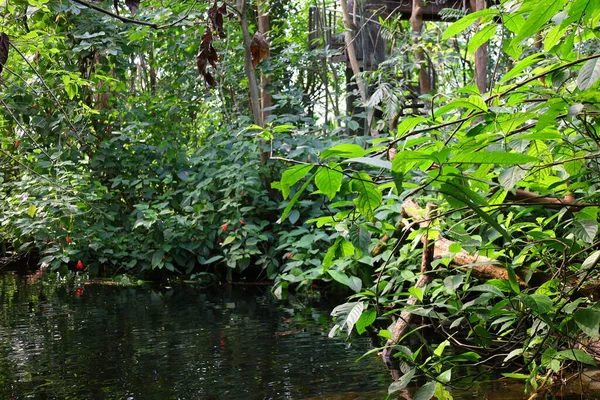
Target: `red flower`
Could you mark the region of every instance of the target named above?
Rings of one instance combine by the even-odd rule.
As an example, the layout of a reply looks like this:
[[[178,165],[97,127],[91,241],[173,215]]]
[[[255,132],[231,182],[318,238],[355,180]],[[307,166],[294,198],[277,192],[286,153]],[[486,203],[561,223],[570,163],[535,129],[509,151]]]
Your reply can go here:
[[[287,253],[286,253],[284,257],[287,259],[290,259],[293,255],[293,253],[289,252]]]
[[[70,243],[71,241],[71,240],[70,236],[66,236],[65,241],[66,239],[66,243]]]
[[[18,141],[20,140],[17,140],[14,142],[14,146],[17,147],[18,147],[20,142]]]
[[[241,225],[244,225],[245,223],[243,219],[242,219],[239,221]]]
[[[82,295],[83,293],[83,288],[77,288],[75,292],[75,293],[78,297]]]
[[[82,270],[84,269],[84,265],[82,261],[80,260],[79,260],[76,265],[76,269],[78,270]]]
[[[228,227],[228,226],[227,224],[223,224],[222,226],[221,224],[221,230],[223,231],[227,231]]]

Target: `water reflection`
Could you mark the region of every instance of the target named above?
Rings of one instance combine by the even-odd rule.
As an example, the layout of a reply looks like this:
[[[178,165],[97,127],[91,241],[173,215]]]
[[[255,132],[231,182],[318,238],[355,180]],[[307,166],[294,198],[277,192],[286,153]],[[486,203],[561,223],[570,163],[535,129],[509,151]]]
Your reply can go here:
[[[83,290],[39,283],[28,285],[12,274],[0,277],[0,300],[3,306],[0,312],[0,397],[8,399],[299,399],[354,392],[372,398],[382,398],[389,383],[389,376],[379,359],[373,357],[354,363],[370,347],[366,340],[357,340],[350,348],[343,341],[327,339],[327,310],[315,308],[281,309],[265,289],[260,292],[247,288],[208,290],[186,285],[167,290],[147,288],[129,288],[101,285],[86,285]]]

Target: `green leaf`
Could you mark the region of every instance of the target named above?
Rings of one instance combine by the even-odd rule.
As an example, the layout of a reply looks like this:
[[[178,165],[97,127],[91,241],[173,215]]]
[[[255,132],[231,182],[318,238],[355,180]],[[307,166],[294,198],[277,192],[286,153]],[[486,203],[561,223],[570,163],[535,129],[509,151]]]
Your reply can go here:
[[[526,68],[534,64],[539,61],[543,58],[543,53],[535,53],[528,56],[518,62],[513,68],[501,78],[499,82],[504,82],[509,80],[520,75],[521,72]]]
[[[358,196],[354,200],[357,210],[370,221],[374,221],[375,210],[382,203],[382,194],[375,184],[371,182],[371,178],[366,174],[362,173],[358,173],[352,181],[352,190],[358,193]]]
[[[186,181],[190,179],[190,171],[185,170],[181,170],[177,172],[177,176],[183,181]]]
[[[533,7],[527,19],[525,24],[522,25],[520,30],[511,43],[512,46],[518,46],[522,41],[531,37],[539,31],[545,23],[549,21],[556,13],[560,11],[564,4],[564,0],[551,0],[553,1],[548,1]]]
[[[163,261],[163,257],[165,253],[163,249],[160,249],[154,252],[151,260],[151,264],[153,269],[160,265]]]
[[[37,209],[38,208],[34,205],[30,205],[27,210],[27,214],[32,218],[35,216]]]
[[[586,62],[580,70],[577,79],[577,85],[580,90],[585,90],[593,86],[600,77],[600,58],[594,58]]]
[[[324,160],[330,157],[352,158],[361,157],[365,156],[365,150],[362,146],[355,144],[341,144],[333,147],[329,149],[323,151],[320,155],[321,159]]]
[[[364,303],[360,302],[350,302],[339,305],[332,310],[331,316],[335,318],[337,325],[339,325],[339,329],[347,328],[348,335],[350,334],[355,324],[360,318],[364,309]],[[332,336],[330,331],[330,337]]]
[[[598,224],[595,220],[583,219],[577,219],[573,221],[573,226],[572,230],[576,238],[585,242],[585,243],[592,244],[598,232]]]
[[[340,189],[341,187],[343,178],[342,169],[338,164],[334,163],[330,163],[328,167],[320,166],[316,174],[315,179],[315,183],[318,189],[324,194],[332,200]]]
[[[448,27],[448,28],[444,33],[441,40],[446,40],[453,36],[457,35],[466,29],[474,23],[480,18],[492,16],[497,14],[498,10],[488,8],[483,10],[468,14]]]
[[[397,153],[394,158],[392,162],[392,168],[393,172],[397,172],[401,173],[408,172],[403,170],[409,163],[416,162],[421,164],[425,161],[437,161],[433,155],[420,152],[416,151],[403,151]]]
[[[423,300],[423,292],[422,288],[416,287],[412,287],[408,289],[408,292],[422,302]]]
[[[596,250],[589,256],[585,259],[581,266],[582,271],[583,270],[589,270],[595,266],[598,262],[600,258],[600,250]]]
[[[518,373],[502,373],[502,376],[509,378],[514,379],[528,380],[530,377],[530,375]]]
[[[567,350],[560,351],[556,354],[556,358],[563,359],[568,359],[573,361],[577,361],[582,363],[595,366],[596,364],[593,357],[589,354],[579,349],[571,349]]]
[[[384,160],[378,158],[366,157],[358,157],[356,158],[351,158],[347,160],[343,161],[343,163],[360,163],[388,170],[392,170],[392,164],[390,161]]]
[[[235,240],[235,236],[232,235],[225,238],[221,246],[225,246],[231,243]]]
[[[451,163],[483,164],[507,165],[520,165],[538,161],[538,158],[528,155],[515,153],[501,152],[473,152],[471,153],[463,153],[457,154],[446,162]]]
[[[547,296],[542,294],[534,294],[530,295],[523,293],[519,294],[519,298],[523,303],[523,304],[529,308],[537,315],[541,315],[547,313],[553,309],[553,303],[551,299]]]
[[[412,117],[403,119],[398,126],[397,131],[397,136],[400,137],[404,135],[413,129],[420,124],[425,124],[429,121],[425,118],[420,116]]]
[[[295,184],[306,176],[312,169],[314,165],[308,164],[304,164],[300,165],[296,165],[287,169],[287,170],[283,172],[279,187],[276,187],[281,190],[283,195],[284,199],[288,197],[290,192],[290,188]]]
[[[428,382],[418,389],[414,396],[411,398],[414,400],[430,400],[434,395],[436,391],[437,382]]]
[[[359,319],[355,324],[357,332],[360,334],[366,332],[366,327],[371,326],[375,320],[377,315],[376,311],[371,309],[372,310],[368,310],[364,311]]]
[[[471,198],[467,197],[464,193],[460,191],[455,187],[448,184],[443,184],[440,189],[440,192],[446,196],[450,196],[458,201],[462,202],[474,211],[485,221],[499,233],[502,235],[505,240],[510,241],[510,236],[506,230],[491,216],[475,203]]]
[[[505,296],[499,289],[492,285],[488,284],[483,284],[481,285],[475,286],[468,289],[468,291],[470,291],[485,292],[494,294],[495,296],[504,298]]]
[[[416,370],[415,368],[412,368],[405,374],[396,381],[391,384],[388,388],[388,394],[392,394],[398,391],[403,389],[410,383],[413,378],[415,374]]]
[[[344,240],[342,236],[338,237],[334,243],[328,250],[324,257],[322,262],[323,272],[326,272],[328,268],[332,265],[337,251],[341,243]]]
[[[511,266],[507,266],[507,272],[509,284],[512,292],[519,294],[520,292],[520,288],[517,279],[516,274],[514,270]]]
[[[371,241],[371,234],[363,225],[359,224],[354,224],[350,229],[349,234],[349,238],[354,247],[364,254],[369,253],[369,248]]]
[[[301,195],[306,189],[307,187],[313,179],[314,177],[314,173],[302,186],[296,193],[285,208],[283,212],[281,217],[277,220],[277,223],[280,224],[286,219],[292,208],[296,203]]]
[[[600,312],[596,310],[588,308],[589,309],[581,309],[577,310],[574,314],[574,319],[577,324],[584,334],[594,339],[598,339],[600,335],[599,336],[600,322]]]
[[[333,279],[342,284],[349,287],[350,285],[350,281],[347,275],[339,271],[329,269],[331,270],[327,270],[327,272]]]
[[[479,30],[468,43],[467,52],[470,54],[474,53],[477,49],[491,39],[495,34],[498,26],[496,22],[491,22],[490,24],[486,25]]]

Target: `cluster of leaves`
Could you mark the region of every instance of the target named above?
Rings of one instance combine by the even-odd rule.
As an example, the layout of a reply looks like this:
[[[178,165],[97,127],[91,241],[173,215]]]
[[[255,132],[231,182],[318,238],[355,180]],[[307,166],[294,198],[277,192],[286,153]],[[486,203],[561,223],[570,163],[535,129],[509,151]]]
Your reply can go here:
[[[456,380],[457,365],[472,365],[488,359],[503,367],[528,368],[508,376],[526,379],[533,388],[544,387],[546,377],[560,374],[570,361],[595,365],[594,352],[587,342],[597,340],[600,321],[592,283],[600,278],[596,265],[598,257],[598,157],[600,56],[596,53],[599,40],[600,5],[583,0],[498,2],[500,3],[461,18],[447,29],[441,39],[454,41],[471,55],[486,42],[497,51],[491,92],[482,95],[474,84],[428,98],[432,103],[428,114],[403,118],[393,134],[361,142],[359,138],[321,151],[317,163],[298,162],[284,173],[276,186],[288,201],[281,220],[290,216],[295,204],[302,201],[305,191],[323,195],[330,201],[322,215],[307,222],[328,232],[321,234],[331,245],[320,262],[299,266],[294,276],[281,275],[279,285],[285,286],[287,281],[334,280],[356,292],[352,301],[334,310],[338,331],[372,331],[389,340],[392,330],[381,326],[389,315],[401,310],[426,318],[430,322],[406,334],[418,344],[418,352],[399,344],[393,346],[402,363],[403,378],[389,389],[400,390],[418,373],[443,384]],[[421,239],[426,234],[431,243],[453,243],[433,261],[430,284],[417,286],[422,260]],[[457,266],[454,257],[477,253],[506,273],[507,278],[474,273],[476,265]],[[409,198],[436,205],[424,228],[402,213],[402,203]],[[430,398],[440,386],[433,383],[427,388]],[[432,334],[421,335],[422,329],[434,329]],[[442,68],[461,68],[446,64]]]

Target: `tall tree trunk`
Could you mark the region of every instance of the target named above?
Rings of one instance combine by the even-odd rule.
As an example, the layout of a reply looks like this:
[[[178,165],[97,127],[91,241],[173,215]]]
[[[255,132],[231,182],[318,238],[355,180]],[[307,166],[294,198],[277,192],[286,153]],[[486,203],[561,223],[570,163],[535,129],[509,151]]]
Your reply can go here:
[[[475,81],[478,88],[481,94],[487,93],[487,69],[488,47],[487,42],[481,46],[475,51]],[[478,11],[482,10],[486,8],[486,0],[471,0],[471,7],[473,11]]]
[[[420,65],[419,76],[419,85],[421,94],[426,94],[431,92],[431,79],[428,66],[428,61],[426,60],[424,50],[418,49],[415,55],[416,62]],[[413,3],[411,16],[409,20],[410,22],[412,31],[415,39],[415,43],[419,43],[422,39],[421,35],[423,26],[423,21],[422,17],[423,11],[423,0],[414,0]]]
[[[344,38],[347,58],[354,76],[354,80],[358,89],[363,104],[366,104],[368,100],[368,93],[367,88],[364,83],[359,77],[361,70],[357,57],[355,48],[355,44],[357,36],[355,33],[357,29],[350,15],[347,0],[340,0],[340,2],[345,29],[344,34]],[[367,120],[366,122],[367,126],[365,130],[369,130],[372,136],[378,136],[378,132],[375,130],[371,130],[371,124],[374,114],[374,108],[366,109]],[[367,54],[363,54],[363,67],[368,56]],[[365,52],[366,48],[362,50]]]
[[[360,95],[362,101],[367,102],[367,93],[363,82],[358,77],[361,71],[356,54],[354,45],[356,37],[355,33],[355,27],[350,16],[347,4],[347,0],[340,0],[341,7],[344,24],[345,27],[344,36],[346,48],[346,54],[352,70]]]
[[[263,73],[261,76],[261,116],[261,126],[264,127],[266,123],[266,120],[270,114],[269,108],[272,106],[272,97],[267,88],[270,82],[270,77]],[[256,0],[258,15],[258,29],[262,34],[266,36],[270,29],[269,16],[269,0]]]
[[[252,64],[252,58],[250,50],[251,42],[251,38],[249,30],[247,15],[247,0],[237,0],[237,7],[240,17],[240,22],[243,38],[244,51],[245,61],[244,65],[246,74],[249,82],[250,98],[251,113],[255,124],[261,126],[260,96],[260,93],[254,68]]]

